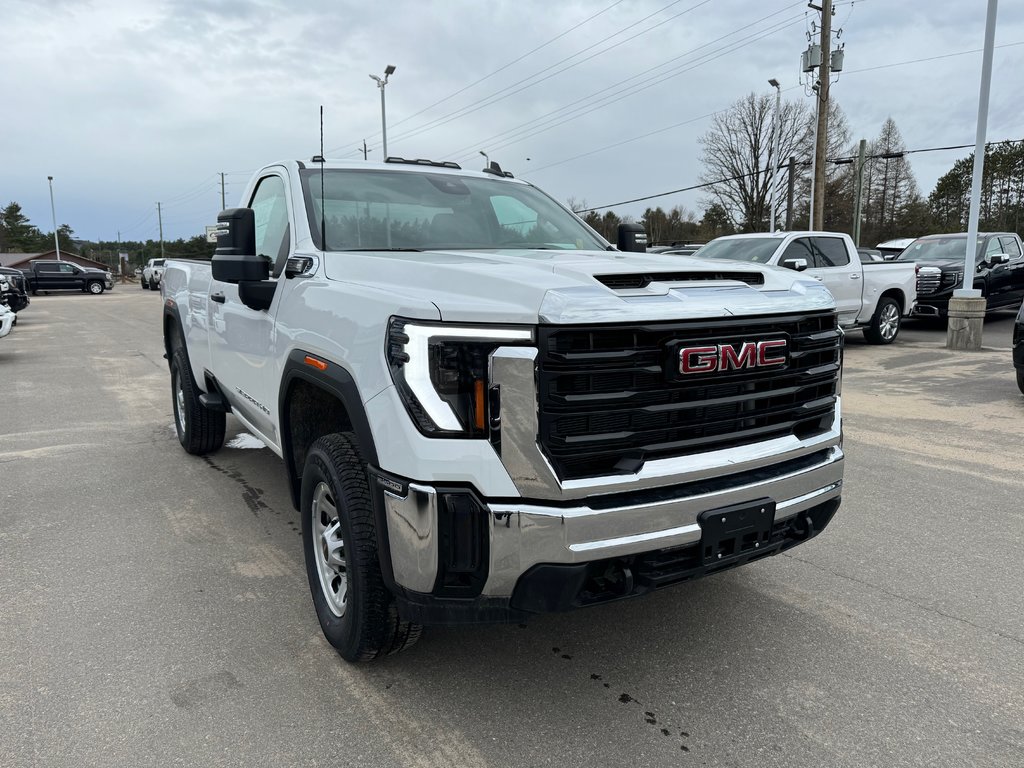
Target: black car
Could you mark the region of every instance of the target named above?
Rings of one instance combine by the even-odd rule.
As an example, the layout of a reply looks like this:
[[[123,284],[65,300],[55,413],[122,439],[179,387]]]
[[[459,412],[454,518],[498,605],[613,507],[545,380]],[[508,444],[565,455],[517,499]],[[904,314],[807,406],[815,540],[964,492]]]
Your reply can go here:
[[[1013,334],[1013,359],[1016,372],[1016,377],[1018,386],[1022,393],[1024,393],[1024,307],[1023,305],[1017,316]]]
[[[917,239],[900,254],[897,261],[916,263],[918,267],[917,280],[917,302],[914,312],[915,316],[942,318],[947,316],[949,301],[955,289],[962,287],[968,235],[960,233],[931,235]],[[979,233],[974,262],[973,288],[978,289],[987,300],[987,310],[1016,307],[1024,300],[1024,254],[1019,236],[1014,233]]]
[[[17,269],[5,267],[0,267],[0,274],[4,277],[7,289],[0,293],[0,302],[16,313],[28,306],[30,302],[27,291],[27,282],[23,273]]]

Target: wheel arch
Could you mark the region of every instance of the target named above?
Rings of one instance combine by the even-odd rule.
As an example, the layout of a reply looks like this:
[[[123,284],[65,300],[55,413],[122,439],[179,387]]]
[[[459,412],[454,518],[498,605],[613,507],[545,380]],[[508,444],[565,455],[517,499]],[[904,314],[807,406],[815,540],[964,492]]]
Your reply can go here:
[[[169,364],[175,348],[179,346],[185,346],[185,334],[183,325],[177,305],[173,300],[169,299],[165,302],[163,317],[163,333],[165,356]]]
[[[378,466],[376,447],[363,403],[353,377],[346,368],[300,349],[295,349],[289,355],[283,371],[279,395],[280,428],[282,453],[286,466],[293,505],[298,509],[302,470],[308,450],[315,440],[325,434],[347,431],[354,433],[364,457],[372,467]],[[322,370],[305,362],[307,357],[326,363],[327,367]]]
[[[901,317],[908,309],[906,296],[902,290],[898,288],[889,288],[882,293],[879,297],[879,301],[885,298],[891,298],[896,301],[899,306]]]

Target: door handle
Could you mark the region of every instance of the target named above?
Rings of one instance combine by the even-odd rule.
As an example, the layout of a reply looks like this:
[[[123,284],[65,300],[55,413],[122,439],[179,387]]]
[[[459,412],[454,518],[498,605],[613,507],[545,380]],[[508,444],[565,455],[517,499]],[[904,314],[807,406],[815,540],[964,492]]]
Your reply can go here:
[[[850,275],[850,279],[855,280],[862,278],[860,273],[851,273]]]
[[[225,296],[222,292],[218,292],[210,295],[211,301],[222,304],[225,303]]]

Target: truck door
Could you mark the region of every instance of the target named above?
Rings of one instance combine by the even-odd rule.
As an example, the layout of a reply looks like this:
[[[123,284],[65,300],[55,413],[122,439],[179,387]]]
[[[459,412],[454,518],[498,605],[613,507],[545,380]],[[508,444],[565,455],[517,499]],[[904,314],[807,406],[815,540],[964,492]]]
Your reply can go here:
[[[212,280],[208,304],[211,364],[221,389],[242,421],[259,433],[259,437],[278,447],[281,443],[278,431],[279,418],[276,399],[271,399],[273,368],[270,362],[274,347],[274,317],[277,311],[280,289],[268,311],[254,310],[239,302],[238,286]],[[254,210],[256,227],[256,253],[282,265],[291,250],[290,204],[285,176],[271,173],[260,179],[247,206]]]
[[[1009,273],[1009,282],[1008,289],[1012,303],[1020,302],[1024,297],[1024,257],[1019,240],[1015,237],[1009,235],[999,237],[1002,246],[1001,251],[1010,257],[1010,261],[1006,266]]]
[[[987,302],[989,307],[1006,305],[1013,302],[1013,295],[1011,283],[1013,276],[1011,264],[988,266],[987,262],[994,255],[1003,253],[1003,247],[998,236],[991,236],[985,241],[981,258],[986,262],[979,265],[981,272],[985,277]]]
[[[863,271],[859,259],[852,260],[844,239],[839,237],[815,236],[810,238],[813,261],[808,273],[821,280],[832,294],[836,301],[841,325],[855,323],[862,309]]]

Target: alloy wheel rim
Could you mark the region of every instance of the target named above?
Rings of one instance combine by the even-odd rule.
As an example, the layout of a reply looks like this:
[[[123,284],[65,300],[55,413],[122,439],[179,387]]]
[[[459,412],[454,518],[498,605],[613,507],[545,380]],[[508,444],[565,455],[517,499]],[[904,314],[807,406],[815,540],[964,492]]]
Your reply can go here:
[[[178,429],[183,437],[186,430],[186,420],[185,399],[180,374],[176,373],[174,381],[175,383],[175,395],[177,423]]]
[[[891,304],[887,304],[883,309],[880,321],[880,329],[882,337],[887,340],[891,340],[895,337],[898,327],[899,314],[896,307]]]
[[[336,502],[327,482],[320,482],[314,491],[311,507],[313,548],[321,590],[328,607],[335,616],[340,618],[344,615],[347,603],[347,567],[345,549]]]

